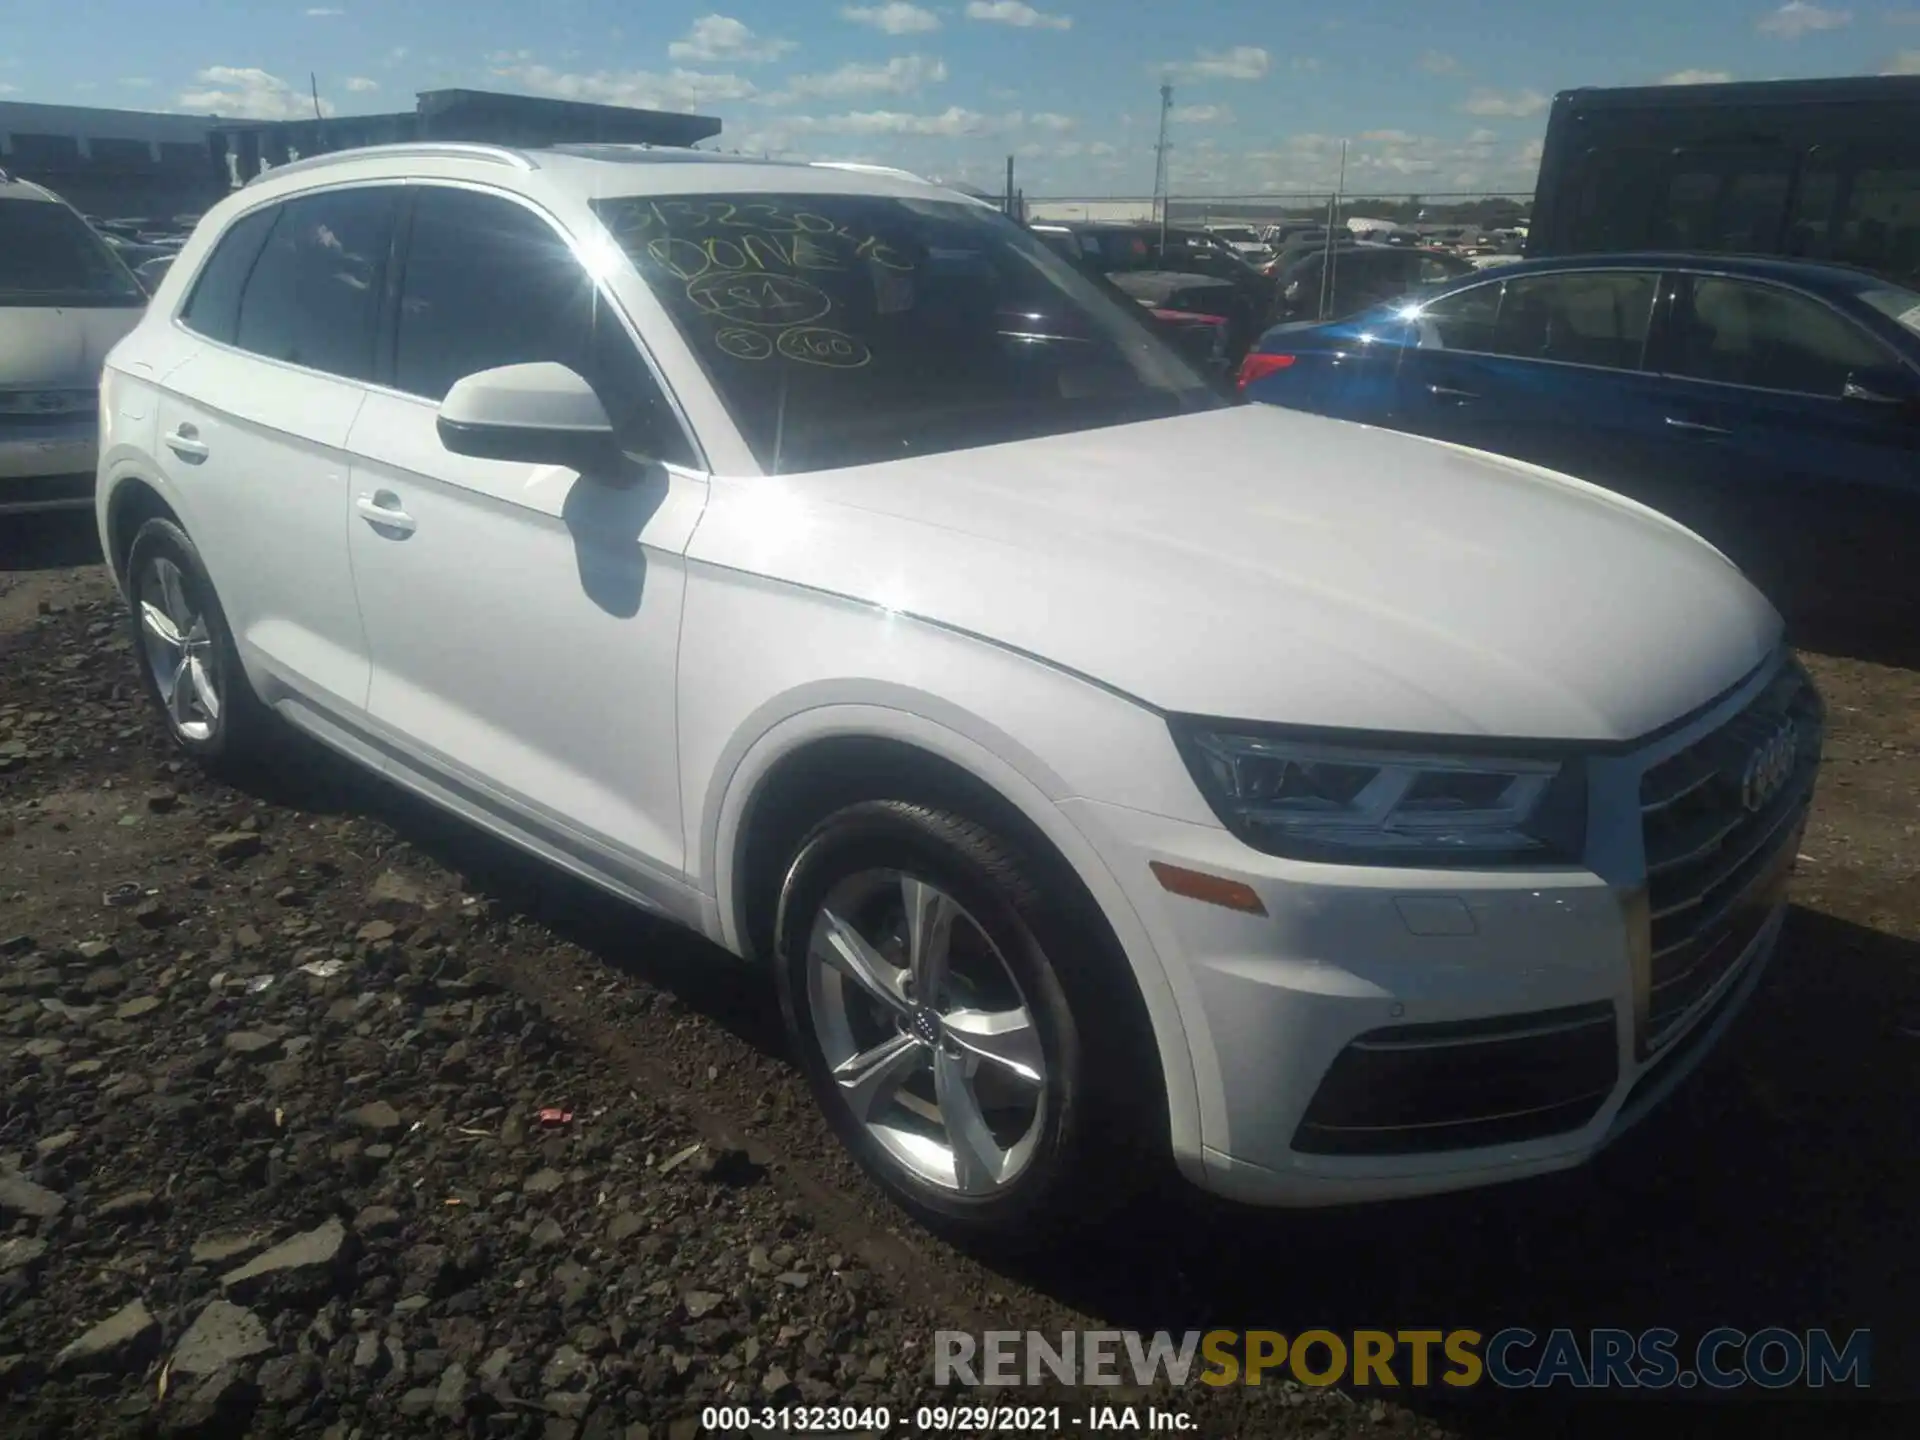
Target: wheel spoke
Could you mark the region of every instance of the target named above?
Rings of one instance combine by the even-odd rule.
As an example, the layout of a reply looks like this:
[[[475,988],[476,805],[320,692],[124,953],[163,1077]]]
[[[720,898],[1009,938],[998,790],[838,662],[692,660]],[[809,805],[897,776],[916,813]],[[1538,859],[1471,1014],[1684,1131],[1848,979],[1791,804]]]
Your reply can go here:
[[[902,875],[901,885],[907,923],[909,962],[914,988],[914,997],[921,1005],[937,1005],[946,982],[950,944],[958,907],[943,892],[919,879]]]
[[[210,721],[217,721],[221,709],[218,691],[204,653],[195,653],[190,656],[188,663],[188,673],[194,698],[206,719]]]
[[[193,690],[191,678],[192,658],[184,653],[171,674],[165,694],[168,712],[176,724],[183,726],[192,722],[195,718],[192,702]]]
[[[177,633],[183,633],[191,628],[192,612],[185,598],[181,571],[170,561],[160,558],[155,567],[162,591],[162,602],[169,617],[174,622]]]
[[[926,1064],[931,1053],[910,1035],[901,1032],[872,1048],[852,1056],[831,1071],[850,1108],[859,1119],[868,1120],[892,1098],[902,1083]]]
[[[997,1187],[1007,1159],[996,1143],[966,1077],[966,1059],[941,1049],[934,1051],[934,1072],[937,1103],[953,1155],[956,1186],[965,1193],[979,1193]]]
[[[158,605],[143,599],[140,603],[140,619],[143,632],[171,650],[179,650],[184,643],[183,638],[170,616]]]
[[[947,1035],[965,1052],[1030,1084],[1039,1085],[1044,1081],[1044,1058],[1037,1030],[1024,1007],[992,1012],[967,1009],[953,1011],[942,1017]]]
[[[822,910],[814,934],[813,952],[816,957],[856,983],[867,994],[891,1012],[903,1016],[912,1012],[900,990],[901,971],[887,962],[851,924],[832,911]]]

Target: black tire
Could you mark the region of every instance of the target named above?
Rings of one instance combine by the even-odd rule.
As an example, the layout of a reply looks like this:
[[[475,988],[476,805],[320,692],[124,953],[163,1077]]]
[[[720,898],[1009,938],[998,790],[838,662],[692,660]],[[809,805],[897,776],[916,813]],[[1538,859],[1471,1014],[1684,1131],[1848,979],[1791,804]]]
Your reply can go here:
[[[981,824],[949,811],[896,801],[870,801],[849,806],[820,823],[800,844],[781,891],[776,927],[776,967],[783,1016],[795,1054],[829,1123],[864,1170],[922,1223],[960,1240],[996,1246],[1031,1245],[1110,1211],[1153,1166],[1139,1164],[1165,1126],[1155,1115],[1158,1061],[1127,1040],[1136,1026],[1101,1023],[1116,1011],[1115,989],[1134,984],[1124,962],[1072,906],[1049,898],[1062,884],[1012,842]],[[816,1033],[807,980],[810,937],[821,906],[837,883],[870,870],[902,871],[931,882],[957,901],[992,942],[1021,991],[1046,1057],[1046,1103],[1038,1139],[1024,1169],[1002,1188],[986,1196],[970,1196],[930,1183],[894,1159],[843,1101]],[[1102,1037],[1097,1051],[1086,1043],[1089,1025]]]
[[[259,757],[269,745],[274,725],[274,716],[257,698],[246,675],[226,617],[196,547],[181,527],[170,518],[154,517],[142,524],[129,547],[126,569],[129,630],[142,683],[176,746],[212,771],[231,771]],[[183,598],[205,625],[206,647],[219,704],[219,714],[207,721],[207,734],[188,733],[170,711],[152,656],[142,616],[143,587],[159,562],[169,562],[179,574]]]

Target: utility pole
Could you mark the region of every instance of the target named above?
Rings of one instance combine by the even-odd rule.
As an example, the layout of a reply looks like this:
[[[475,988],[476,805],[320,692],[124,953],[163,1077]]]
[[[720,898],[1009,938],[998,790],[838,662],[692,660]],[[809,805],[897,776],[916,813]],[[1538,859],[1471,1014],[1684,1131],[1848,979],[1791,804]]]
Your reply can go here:
[[[1018,219],[1014,206],[1015,190],[1014,181],[1015,157],[1010,153],[1006,158],[1006,170],[1004,212],[1011,219]]]
[[[1163,82],[1159,91],[1161,103],[1158,138],[1156,148],[1155,205],[1160,223],[1160,244],[1164,254],[1168,222],[1168,128],[1173,90],[1172,84]]]
[[[1335,237],[1344,191],[1344,175],[1346,166],[1348,142],[1344,139],[1341,144],[1339,175],[1335,193],[1330,199],[1326,249],[1323,260],[1320,304],[1316,318],[1324,320],[1330,306],[1336,252]]]
[[[310,72],[310,88],[316,121],[320,121],[324,119],[317,91],[317,76],[316,72]]]

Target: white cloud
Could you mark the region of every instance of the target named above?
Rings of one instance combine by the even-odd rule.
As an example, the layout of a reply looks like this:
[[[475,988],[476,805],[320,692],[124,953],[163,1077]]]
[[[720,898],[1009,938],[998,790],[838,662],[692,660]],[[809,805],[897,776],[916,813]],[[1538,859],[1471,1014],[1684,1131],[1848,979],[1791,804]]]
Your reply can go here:
[[[1465,143],[1471,146],[1486,146],[1495,143],[1499,138],[1498,133],[1490,129],[1484,128],[1477,128],[1468,134]]]
[[[1882,73],[1888,75],[1920,75],[1920,50],[1904,50],[1893,56]]]
[[[1548,97],[1537,91],[1523,90],[1509,96],[1490,90],[1475,90],[1460,107],[1464,113],[1488,117],[1527,118],[1538,114],[1548,107]]]
[[[122,77],[118,83],[124,87],[138,89],[149,88],[155,83],[152,79],[145,77]]]
[[[180,93],[176,103],[183,110],[199,114],[214,114],[227,118],[273,120],[308,119],[314,116],[314,100],[309,93],[259,68],[215,66],[199,70],[193,79],[200,88]],[[321,115],[334,115],[335,107],[323,98],[320,102]]]
[[[1175,123],[1202,125],[1230,123],[1233,114],[1228,107],[1209,104],[1196,105],[1174,106],[1169,111],[1169,119]]]
[[[536,93],[558,98],[652,109],[682,110],[721,102],[751,99],[758,93],[756,86],[746,78],[728,73],[710,73],[676,69],[664,75],[647,72],[598,72],[591,74],[559,72],[542,65],[518,64],[494,68],[495,75],[515,82]]]
[[[1249,46],[1237,46],[1222,52],[1200,51],[1197,59],[1183,62],[1168,62],[1163,68],[1170,77],[1182,79],[1216,79],[1257,80],[1268,74],[1272,59],[1264,48]]]
[[[353,93],[367,93],[379,89],[378,82],[370,78],[355,76],[344,81],[346,90]]]
[[[1026,123],[1035,128],[1056,132],[1064,132],[1074,129],[1077,123],[1073,118],[1062,114],[1050,112],[1042,112],[1026,117]],[[1015,120],[1019,118],[1016,111]]]
[[[382,62],[386,67],[391,68],[405,61],[410,53],[406,46],[398,46],[389,51]]]
[[[1540,139],[1533,139],[1522,146],[1517,156],[1518,163],[1522,165],[1537,166],[1542,158],[1544,150],[1544,141]]]
[[[1418,137],[1406,131],[1391,129],[1362,132],[1358,138],[1362,141],[1398,145],[1405,145],[1417,143]]]
[[[1760,31],[1788,40],[1797,39],[1809,33],[1839,29],[1849,25],[1853,18],[1851,10],[1827,9],[1804,0],[1791,0],[1758,21],[1757,27]]]
[[[1461,72],[1461,63],[1454,55],[1435,50],[1429,50],[1422,55],[1418,63],[1419,68],[1427,73],[1437,75],[1455,75]]]
[[[18,87],[6,82],[0,82],[0,94],[6,94],[17,93]]]
[[[866,93],[910,94],[918,91],[923,85],[945,81],[949,72],[941,59],[915,54],[895,57],[883,63],[850,62],[830,72],[792,77],[782,93],[763,97],[767,103],[780,103],[802,97],[840,97]]]
[[[684,39],[671,42],[667,52],[672,60],[710,63],[760,63],[777,59],[796,48],[795,42],[760,36],[738,19],[715,14],[703,17],[695,21]]]
[[[310,18],[329,18],[342,16],[346,13],[343,8],[327,7],[316,7],[305,9],[305,15]]]
[[[868,6],[849,6],[841,8],[840,15],[849,21],[870,26],[890,35],[902,35],[934,31],[942,27],[939,18],[933,12],[902,0],[890,0],[890,3]]]
[[[1685,85],[1725,83],[1732,79],[1731,72],[1703,69],[1684,69],[1665,76],[1656,83],[1663,85]]]
[[[969,0],[964,12],[969,19],[1004,24],[1020,28],[1045,28],[1059,30],[1069,30],[1073,23],[1071,17],[1045,13],[1017,0]]]

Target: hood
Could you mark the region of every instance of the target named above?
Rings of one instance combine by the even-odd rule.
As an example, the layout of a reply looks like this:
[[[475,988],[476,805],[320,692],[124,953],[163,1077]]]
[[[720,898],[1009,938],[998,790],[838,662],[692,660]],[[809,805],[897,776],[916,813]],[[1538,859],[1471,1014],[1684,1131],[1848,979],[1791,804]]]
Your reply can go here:
[[[78,389],[98,386],[106,353],[139,322],[144,312],[140,305],[105,307],[16,307],[0,304],[0,389]]]
[[[1632,502],[1547,471],[1443,443],[1268,406],[1258,405],[839,471],[716,483],[690,556],[882,605],[1024,651],[1164,709],[1227,718],[1411,733],[1618,741],[1632,740],[1696,708],[1742,678],[1780,642],[1780,618],[1720,554],[1682,527]]]

